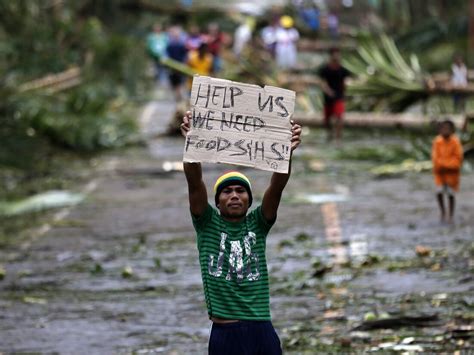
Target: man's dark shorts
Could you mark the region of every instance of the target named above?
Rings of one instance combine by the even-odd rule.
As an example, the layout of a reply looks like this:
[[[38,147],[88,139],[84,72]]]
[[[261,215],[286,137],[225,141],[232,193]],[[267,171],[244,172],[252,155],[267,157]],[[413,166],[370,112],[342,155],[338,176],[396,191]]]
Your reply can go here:
[[[281,355],[282,353],[280,341],[277,334],[270,321],[238,321],[240,322],[221,324],[213,323],[209,344],[209,355]]]

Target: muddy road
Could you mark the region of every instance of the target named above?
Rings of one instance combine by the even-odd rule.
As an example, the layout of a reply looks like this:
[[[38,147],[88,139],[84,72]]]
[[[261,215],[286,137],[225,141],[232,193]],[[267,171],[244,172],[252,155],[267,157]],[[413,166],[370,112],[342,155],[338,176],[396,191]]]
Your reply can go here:
[[[474,285],[474,174],[468,166],[463,174],[455,225],[439,224],[431,173],[427,170],[377,178],[370,170],[386,162],[383,157],[405,147],[411,138],[402,132],[348,131],[342,149],[325,142],[323,133],[317,130],[307,130],[301,147],[294,156],[293,175],[285,192],[277,223],[269,235],[267,251],[271,278],[271,307],[274,324],[287,354],[374,352],[448,352],[468,353],[473,350]],[[83,354],[206,354],[210,323],[207,319],[193,230],[188,210],[186,185],[182,172],[174,170],[182,156],[183,140],[179,137],[149,138],[148,145],[102,155],[88,171],[87,180],[76,190],[88,195],[83,203],[75,207],[43,214],[36,227],[12,236],[0,249],[0,263],[6,273],[0,284],[0,353]],[[173,108],[166,100],[149,107],[142,124],[163,127],[162,117]],[[243,169],[252,180],[255,199],[260,200],[270,175],[266,172]],[[209,192],[216,177],[229,167],[206,164],[204,171]],[[369,151],[383,146],[390,147],[384,154],[355,157],[349,153]]]

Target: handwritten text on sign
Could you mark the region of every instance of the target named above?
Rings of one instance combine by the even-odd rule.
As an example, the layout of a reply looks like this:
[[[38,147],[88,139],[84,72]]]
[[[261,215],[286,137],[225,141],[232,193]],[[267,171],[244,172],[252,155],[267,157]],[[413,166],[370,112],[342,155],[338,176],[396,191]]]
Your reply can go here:
[[[190,102],[192,115],[189,132],[186,137],[183,161],[188,162],[217,162],[234,164],[253,167],[264,170],[284,173],[288,172],[291,144],[291,128],[290,119],[294,111],[295,93],[289,90],[268,86],[264,87],[203,76],[195,76],[193,82]]]

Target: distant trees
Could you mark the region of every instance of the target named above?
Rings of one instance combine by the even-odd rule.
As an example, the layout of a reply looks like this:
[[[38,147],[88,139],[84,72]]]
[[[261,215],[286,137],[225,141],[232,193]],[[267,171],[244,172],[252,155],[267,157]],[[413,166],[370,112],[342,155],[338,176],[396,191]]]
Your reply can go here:
[[[92,151],[100,148],[118,146],[129,142],[129,135],[135,132],[135,118],[130,112],[130,105],[143,89],[147,58],[142,39],[137,33],[141,26],[137,16],[121,10],[120,1],[108,0],[81,1],[63,0],[0,0],[0,91],[2,98],[0,102],[0,141],[14,154],[21,136],[26,140],[41,139],[70,149]],[[76,85],[68,85],[50,90],[41,85],[36,88],[28,83],[42,82],[49,74],[68,73],[71,68],[76,68],[81,78],[74,78]],[[9,153],[4,151],[0,158],[0,167]]]
[[[400,30],[405,30],[412,26],[429,19],[436,18],[443,22],[447,22],[451,16],[459,14],[461,9],[467,11],[468,0],[371,0],[370,3],[374,5],[377,10],[382,17],[389,22],[390,27]]]
[[[469,8],[468,13],[469,23],[469,27],[468,48],[468,58],[467,62],[472,65],[473,63],[474,65],[474,0],[469,0]]]

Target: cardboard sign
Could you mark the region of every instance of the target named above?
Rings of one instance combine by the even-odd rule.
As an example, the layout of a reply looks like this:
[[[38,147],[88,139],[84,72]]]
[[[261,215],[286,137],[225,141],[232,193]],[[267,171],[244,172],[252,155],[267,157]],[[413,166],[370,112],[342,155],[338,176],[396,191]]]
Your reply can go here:
[[[196,162],[227,163],[251,167],[268,171],[284,173],[288,172],[291,147],[291,127],[290,120],[294,110],[296,92],[267,85],[263,88],[259,86],[203,76],[194,76],[190,101],[192,117],[190,124],[190,128],[185,141],[183,162]]]

